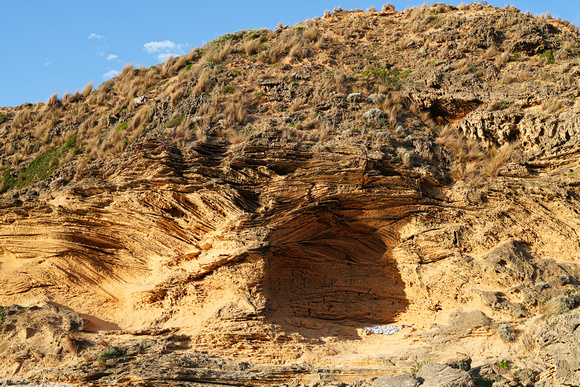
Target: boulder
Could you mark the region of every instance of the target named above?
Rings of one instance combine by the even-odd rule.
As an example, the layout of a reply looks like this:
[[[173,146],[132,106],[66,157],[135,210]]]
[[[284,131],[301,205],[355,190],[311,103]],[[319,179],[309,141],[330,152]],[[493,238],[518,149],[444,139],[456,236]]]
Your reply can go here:
[[[403,375],[389,376],[385,376],[377,378],[373,383],[371,387],[415,387],[420,386],[420,382],[411,375],[409,374],[401,374]]]
[[[475,384],[468,373],[466,371],[452,368],[448,365],[436,363],[427,363],[417,372],[417,379],[422,382],[421,387],[474,387]]]

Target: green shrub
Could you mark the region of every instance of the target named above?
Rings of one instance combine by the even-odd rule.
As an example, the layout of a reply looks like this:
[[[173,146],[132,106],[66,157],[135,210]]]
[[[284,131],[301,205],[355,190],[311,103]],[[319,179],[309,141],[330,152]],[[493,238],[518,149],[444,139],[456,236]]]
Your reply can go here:
[[[540,54],[541,59],[542,58],[545,58],[548,64],[554,64],[555,62],[554,54],[554,50],[552,49],[548,50],[547,50]]]
[[[247,40],[256,38],[260,36],[264,37],[269,30],[265,28],[261,28],[259,29],[242,30],[232,33],[227,33],[211,41],[208,45],[221,45],[227,42],[234,43],[238,42],[242,40]]]
[[[109,359],[119,357],[123,355],[123,351],[118,348],[114,347],[108,347],[99,353],[96,360],[99,367],[101,368],[105,368],[106,361]]]
[[[222,93],[225,94],[233,94],[235,89],[234,90],[234,86],[228,84],[222,87]]]
[[[166,127],[171,128],[178,126],[182,123],[185,118],[185,116],[181,116],[172,120],[165,124]]]
[[[250,125],[249,125],[244,129],[240,132],[240,133],[246,136],[248,136],[252,134],[255,130],[255,128]]]
[[[262,44],[262,45],[257,46],[256,51],[258,53],[263,52],[261,51],[266,51],[270,48],[266,45]]]
[[[6,119],[4,115],[1,113],[0,114],[0,124],[4,123]]]
[[[508,362],[504,361],[503,361],[499,363],[498,364],[499,367],[504,369],[509,370],[511,369],[511,367]]]
[[[117,126],[116,130],[118,131],[122,131],[127,129],[128,127],[128,122],[124,121],[126,122],[122,122]]]
[[[410,373],[415,379],[417,376],[417,374],[426,363],[427,362],[416,362],[415,365],[412,366],[410,372]]]
[[[119,348],[115,347],[108,347],[99,353],[98,358],[97,356],[97,361],[101,361],[116,357],[122,356],[124,354],[123,353]]]

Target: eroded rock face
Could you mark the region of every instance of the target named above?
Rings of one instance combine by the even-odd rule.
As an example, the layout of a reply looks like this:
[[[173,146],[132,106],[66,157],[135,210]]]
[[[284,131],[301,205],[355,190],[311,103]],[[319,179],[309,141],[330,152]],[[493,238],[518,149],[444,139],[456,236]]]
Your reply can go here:
[[[425,317],[467,307],[482,310],[453,313],[449,324],[416,336],[437,346],[457,343],[460,338],[488,335],[501,339],[495,320],[529,318],[543,307],[545,299],[577,291],[580,272],[575,264],[561,260],[577,253],[573,211],[575,198],[566,193],[574,188],[540,187],[512,177],[500,188],[476,192],[458,186],[446,187],[442,177],[399,167],[388,155],[351,145],[273,144],[271,139],[258,140],[230,150],[201,143],[184,153],[162,143],[146,143],[131,157],[105,169],[106,180],[89,179],[30,196],[22,192],[3,210],[3,302],[46,301],[76,310],[86,321],[85,330],[111,329],[154,330],[176,328],[195,333],[183,343],[167,338],[173,350],[197,348],[238,357],[257,356],[252,343],[262,342],[258,356],[265,362],[282,362],[300,358],[308,346],[320,346],[327,334],[358,340],[357,329],[369,324],[387,324],[406,319],[426,328]],[[562,245],[559,263],[544,254],[554,242]],[[516,194],[521,191],[553,194],[549,207],[540,196]],[[551,206],[560,208],[560,219],[542,216]],[[374,373],[357,371],[344,380],[363,379]],[[98,376],[81,376],[71,371],[67,381],[78,381]],[[135,353],[146,363],[149,351]],[[138,349],[125,348],[124,354]]]
[[[143,102],[150,115],[141,136],[115,158],[101,158],[82,169],[79,158],[55,171],[49,179],[0,195],[0,305],[15,305],[1,322],[0,371],[6,376],[104,385],[289,384],[337,382],[358,385],[473,385],[477,374],[487,383],[504,378],[503,384],[551,380],[570,385],[577,375],[575,309],[580,302],[580,172],[577,161],[579,110],[573,99],[577,63],[562,63],[560,68],[543,68],[563,76],[558,82],[526,82],[538,64],[555,53],[516,62],[514,49],[531,56],[560,46],[559,37],[574,46],[578,35],[557,29],[548,21],[475,3],[472,18],[456,7],[433,5],[427,14],[400,13],[366,14],[337,12],[323,21],[338,31],[319,41],[325,54],[311,64],[294,63],[294,55],[264,79],[243,74],[233,66],[217,70],[210,81],[220,85],[235,82],[253,101],[244,126],[227,111],[210,115],[207,107],[223,97],[224,89],[196,94],[193,80],[185,81],[175,98],[152,90]],[[399,48],[380,52],[401,68],[353,49],[384,40]],[[410,41],[376,33],[385,20],[403,30],[418,29]],[[120,111],[104,118],[113,138],[118,124],[136,119],[134,111]],[[398,325],[396,335],[373,335],[363,328],[373,324]],[[334,57],[346,50],[354,73],[342,75]],[[272,69],[247,57],[237,57],[243,70]],[[499,147],[512,148],[513,156],[502,164],[493,158]],[[524,355],[543,353],[542,363],[556,362],[553,376],[537,358],[524,363]],[[538,315],[568,314],[556,318],[537,333]],[[443,133],[452,126],[459,141],[445,143]],[[18,188],[16,171],[7,170],[7,181]],[[526,372],[509,371],[515,358]],[[426,60],[407,71],[409,58]],[[348,24],[354,38],[332,23]],[[484,59],[473,56],[481,49],[487,50]],[[65,123],[50,130],[64,133]],[[515,70],[525,82],[510,78]]]
[[[554,368],[554,378],[557,383],[567,386],[580,386],[580,349],[579,345],[580,341],[580,316],[576,314],[559,316],[538,332],[538,344],[543,350],[543,355]]]
[[[421,178],[415,174],[403,174],[383,158],[372,158],[360,148],[348,147],[317,152],[307,146],[283,149],[256,143],[223,155],[221,148],[202,156],[203,145],[186,155],[174,154],[162,145],[144,147],[134,159],[126,160],[135,167],[127,170],[121,164],[107,181],[88,180],[11,209],[11,213],[29,213],[20,222],[8,222],[3,228],[6,269],[12,261],[20,271],[25,265],[31,272],[14,279],[5,269],[4,296],[16,302],[19,294],[51,295],[61,302],[59,289],[73,286],[87,297],[124,303],[134,309],[183,307],[181,301],[192,297],[202,308],[209,291],[238,293],[247,312],[256,315],[344,319],[362,322],[388,322],[405,309],[404,286],[391,252],[397,236],[398,222],[408,216],[422,200]],[[220,290],[202,285],[216,275],[236,284]],[[132,179],[147,172],[149,179]],[[207,169],[212,160],[216,167]]]
[[[387,154],[356,145],[277,142],[266,136],[233,148],[199,143],[185,152],[159,142],[146,142],[129,157],[103,168],[103,177],[66,184],[57,189],[38,189],[36,195],[22,191],[4,198],[2,234],[3,250],[2,277],[3,303],[49,302],[76,310],[87,322],[85,329],[165,329],[178,327],[193,334],[185,346],[218,354],[278,363],[299,359],[307,349],[323,346],[325,336],[332,335],[360,341],[358,329],[370,324],[389,324],[406,319],[431,332],[417,337],[434,344],[457,343],[459,338],[491,335],[501,341],[496,321],[529,318],[547,306],[546,300],[577,291],[580,272],[572,258],[578,254],[576,199],[574,187],[556,177],[533,181],[516,177],[504,178],[482,191],[459,185],[447,186],[445,177],[425,170],[404,168]],[[440,313],[467,308],[468,312],[451,314],[450,325],[434,329],[427,324]],[[357,370],[348,380],[362,379],[375,374]],[[549,215],[558,210],[558,218]]]
[[[565,165],[572,161],[570,157],[578,151],[578,141],[576,137],[576,129],[580,121],[580,113],[576,110],[567,111],[559,114],[547,114],[542,112],[530,113],[518,113],[502,111],[495,112],[476,110],[467,115],[458,125],[459,129],[468,135],[479,140],[487,147],[498,146],[515,142],[519,142],[524,152],[525,161],[531,166],[542,167],[551,166],[555,164]]]

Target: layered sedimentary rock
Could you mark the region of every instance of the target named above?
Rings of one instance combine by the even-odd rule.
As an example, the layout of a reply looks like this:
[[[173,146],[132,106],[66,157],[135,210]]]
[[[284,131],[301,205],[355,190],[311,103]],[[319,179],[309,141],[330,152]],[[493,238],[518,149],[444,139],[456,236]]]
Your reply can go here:
[[[578,147],[577,63],[570,59],[579,40],[570,24],[477,4],[459,7],[437,5],[404,12],[336,12],[303,28],[234,35],[228,62],[196,54],[151,70],[131,69],[94,93],[120,99],[123,82],[136,83],[150,70],[158,78],[142,97],[114,113],[87,98],[87,118],[67,118],[50,129],[55,135],[73,128],[77,133],[63,143],[22,161],[0,149],[15,168],[3,170],[0,203],[0,316],[0,377],[104,385],[310,384],[331,382],[358,385],[462,383],[526,385],[575,384],[574,339],[580,294],[580,177]],[[32,167],[69,146],[69,156],[45,179]],[[9,110],[0,133],[9,135],[17,120],[15,111]],[[370,325],[393,325],[393,335],[370,334]],[[266,44],[255,52],[243,45],[252,38]],[[295,50],[279,46],[296,35]],[[107,142],[124,135],[126,141],[112,145]],[[98,142],[102,155],[88,148]],[[541,70],[540,81],[527,81]]]

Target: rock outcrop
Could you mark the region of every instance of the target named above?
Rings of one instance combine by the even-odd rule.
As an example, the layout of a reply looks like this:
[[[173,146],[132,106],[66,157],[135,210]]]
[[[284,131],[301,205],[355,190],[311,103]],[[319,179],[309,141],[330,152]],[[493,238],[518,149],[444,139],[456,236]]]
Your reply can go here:
[[[580,172],[577,161],[579,108],[577,29],[563,22],[476,3],[459,7],[437,4],[400,12],[336,12],[294,28],[237,33],[151,70],[128,68],[118,78],[79,98],[3,110],[0,132],[16,139],[9,149],[2,145],[0,212],[0,337],[0,377],[17,382],[49,381],[87,385],[319,385],[329,383],[357,386],[579,385],[577,309],[580,304]],[[43,150],[26,146],[43,118],[50,122],[47,136],[62,140]],[[368,325],[397,325],[394,335],[371,334]]]

